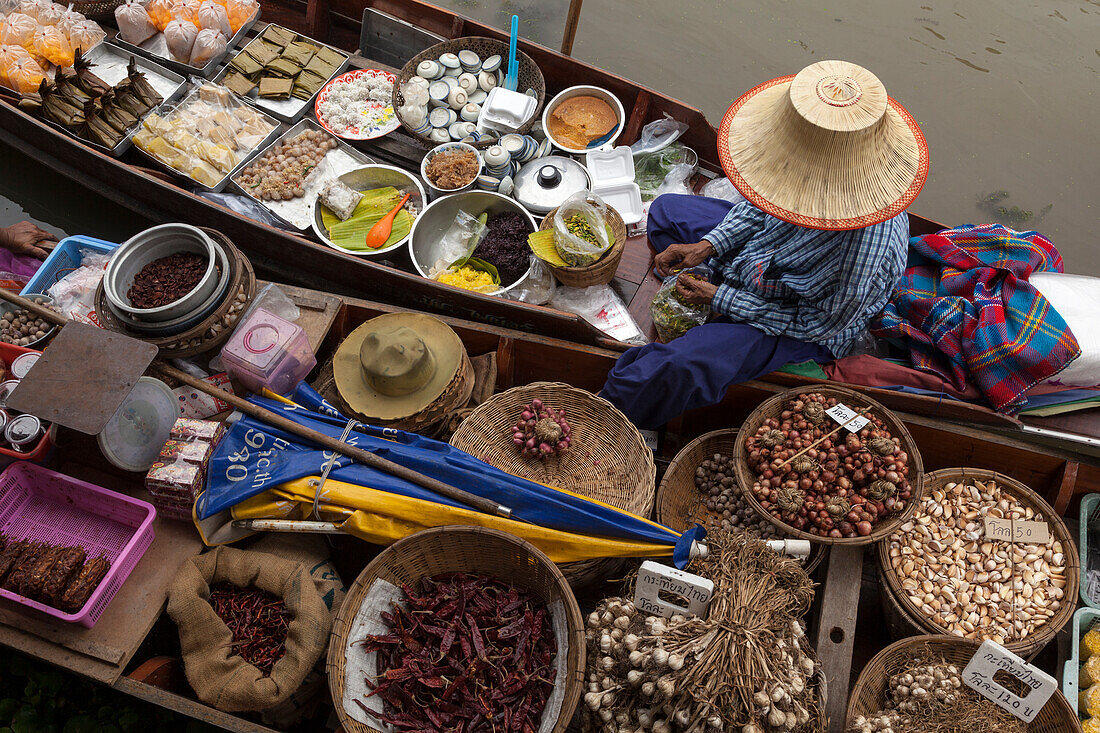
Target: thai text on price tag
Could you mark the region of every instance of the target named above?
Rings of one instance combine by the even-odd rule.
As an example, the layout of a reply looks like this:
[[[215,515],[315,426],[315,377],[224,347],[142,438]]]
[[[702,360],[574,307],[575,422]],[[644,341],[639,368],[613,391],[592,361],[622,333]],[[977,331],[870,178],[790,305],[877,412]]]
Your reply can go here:
[[[702,616],[713,593],[714,584],[711,580],[651,561],[644,561],[640,567],[636,582],[634,602],[638,609],[648,614],[669,617],[676,614]],[[686,604],[665,600],[671,597],[683,599]],[[665,592],[665,598],[660,597],[661,592]]]
[[[963,671],[963,682],[967,685],[1005,710],[1026,722],[1032,722],[1057,688],[1057,682],[1053,677],[1025,662],[1019,657],[995,642],[985,641]],[[1017,696],[994,680],[994,675],[1003,670],[1022,682],[1030,690],[1024,697]]]
[[[857,433],[871,421],[867,418],[862,416],[857,417],[857,413],[842,403],[838,403],[837,405],[826,410],[826,413],[839,424],[844,425],[847,430],[852,433]]]
[[[1032,544],[1046,544],[1051,542],[1051,536],[1048,523],[1039,521],[1015,520],[992,517],[984,517],[985,537],[991,540],[1014,542],[1022,542]]]

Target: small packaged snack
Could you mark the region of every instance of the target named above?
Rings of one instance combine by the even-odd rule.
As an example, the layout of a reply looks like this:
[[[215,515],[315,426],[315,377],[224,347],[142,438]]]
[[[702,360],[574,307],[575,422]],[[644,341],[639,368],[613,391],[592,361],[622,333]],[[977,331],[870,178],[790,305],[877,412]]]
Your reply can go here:
[[[363,195],[346,185],[338,179],[331,179],[324,184],[318,196],[319,202],[333,212],[341,221],[345,221],[351,217],[359,203],[363,199]]]
[[[158,462],[182,462],[189,463],[203,467],[208,463],[213,447],[205,441],[182,441],[169,439],[159,454]]]
[[[186,418],[179,418],[175,423],[171,431],[170,440],[203,440],[215,446],[224,432],[224,424],[217,422]]]

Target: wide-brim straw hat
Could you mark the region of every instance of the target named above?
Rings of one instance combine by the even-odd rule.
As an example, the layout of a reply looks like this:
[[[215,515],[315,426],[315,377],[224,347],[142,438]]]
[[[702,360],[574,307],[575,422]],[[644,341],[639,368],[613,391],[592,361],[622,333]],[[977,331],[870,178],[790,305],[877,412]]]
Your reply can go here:
[[[435,404],[452,389],[452,385],[468,363],[465,347],[456,333],[446,324],[434,317],[415,313],[393,313],[376,317],[357,327],[337,348],[332,363],[334,381],[338,394],[357,416],[379,421],[395,421],[417,415]],[[462,379],[463,386],[470,380]]]
[[[929,162],[927,145],[917,123],[904,107],[888,96],[885,87],[873,73],[851,62],[828,60],[809,65],[796,75],[777,78],[755,87],[735,101],[722,120],[718,137],[719,158],[727,176],[750,203],[775,217],[803,227],[828,230],[846,230],[866,227],[886,220],[904,211],[917,196],[927,177]]]

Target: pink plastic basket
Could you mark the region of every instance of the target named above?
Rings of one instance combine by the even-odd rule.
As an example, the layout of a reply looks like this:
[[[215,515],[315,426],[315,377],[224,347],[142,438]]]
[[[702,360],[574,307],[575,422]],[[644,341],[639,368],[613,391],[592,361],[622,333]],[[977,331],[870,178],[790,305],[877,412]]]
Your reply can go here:
[[[68,614],[0,587],[0,596],[67,622],[78,623],[90,628],[94,625],[153,541],[156,510],[151,504],[64,475],[23,460],[8,466],[0,475],[0,529],[9,539],[27,539],[65,546],[82,546],[90,559],[103,555],[112,564],[107,574],[79,612]]]

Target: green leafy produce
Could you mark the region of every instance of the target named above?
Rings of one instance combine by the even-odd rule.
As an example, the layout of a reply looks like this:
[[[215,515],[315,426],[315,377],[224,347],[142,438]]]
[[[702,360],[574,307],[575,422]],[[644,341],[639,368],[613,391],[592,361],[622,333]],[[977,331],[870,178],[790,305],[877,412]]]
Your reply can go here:
[[[650,305],[651,316],[660,341],[665,344],[682,335],[692,328],[706,322],[710,314],[710,306],[693,304],[684,300],[676,290],[677,274],[665,279]],[[688,276],[697,279],[706,279],[708,270],[704,268],[695,268],[689,272]]]
[[[363,197],[350,218],[343,222],[323,205],[321,209],[322,221],[327,231],[330,241],[339,246],[349,250],[362,251],[376,251],[366,246],[365,239],[371,228],[397,205],[402,196],[394,187],[385,187],[361,192]],[[415,216],[406,209],[401,209],[394,220],[390,236],[383,246],[387,248],[410,234]]]
[[[639,185],[643,201],[649,201],[655,198],[666,177],[674,166],[688,164],[695,166],[698,161],[696,154],[691,149],[677,143],[673,143],[664,149],[638,156],[635,161],[635,182]]]

